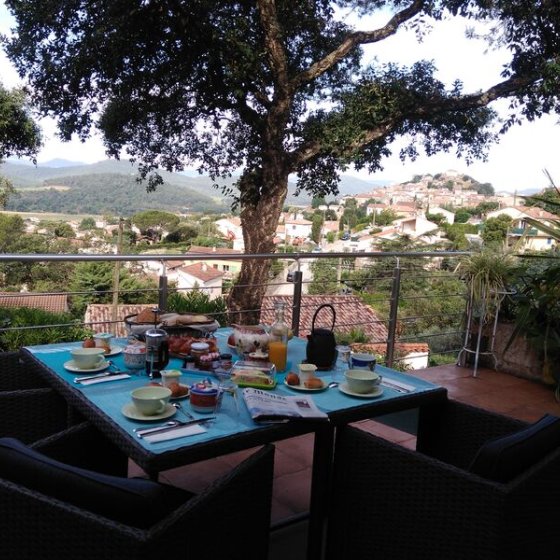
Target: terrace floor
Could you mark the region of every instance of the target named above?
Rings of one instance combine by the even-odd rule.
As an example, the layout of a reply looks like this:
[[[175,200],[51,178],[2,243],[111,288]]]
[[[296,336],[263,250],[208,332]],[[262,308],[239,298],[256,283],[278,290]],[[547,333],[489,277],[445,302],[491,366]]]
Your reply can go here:
[[[472,370],[454,365],[445,365],[418,371],[413,374],[447,388],[450,398],[530,422],[536,421],[546,413],[560,415],[560,404],[555,399],[554,391],[551,387],[532,381],[480,367],[476,378],[472,376]],[[272,520],[273,525],[301,516],[308,511],[313,440],[311,434],[275,443],[275,475],[273,491]],[[167,471],[161,474],[161,480],[194,492],[206,486],[253,451],[250,450]],[[359,422],[363,428],[397,443],[413,448],[415,444],[415,436],[373,420]],[[284,557],[285,551],[275,545],[273,536],[270,560]],[[295,560],[299,557],[291,546],[289,557]],[[306,532],[302,529],[296,537],[300,539]],[[286,540],[282,538],[277,540],[276,545]],[[305,551],[304,542],[299,548]]]

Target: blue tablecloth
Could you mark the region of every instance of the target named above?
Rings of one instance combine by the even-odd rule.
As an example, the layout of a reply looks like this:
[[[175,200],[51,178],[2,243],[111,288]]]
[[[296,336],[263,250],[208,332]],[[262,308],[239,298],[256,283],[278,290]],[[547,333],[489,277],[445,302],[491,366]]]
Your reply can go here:
[[[133,437],[135,437],[133,429],[148,423],[131,420],[123,415],[122,408],[130,402],[130,393],[133,389],[147,384],[150,380],[143,371],[126,379],[86,386],[72,383],[76,374],[68,371],[64,367],[64,363],[71,359],[70,350],[81,345],[81,342],[26,347],[29,351],[52,371],[76,390],[81,392],[96,406]],[[226,393],[217,421],[209,426],[205,433],[153,444],[137,438],[138,443],[154,453],[159,453],[225,436],[262,428],[251,419],[241,397],[237,407],[232,396]],[[327,413],[352,408],[364,403],[364,399],[351,397],[334,388],[323,391],[305,394],[311,395],[318,408]],[[387,378],[395,379],[415,387],[415,393],[433,389],[434,385],[421,379],[380,366],[375,369]],[[297,371],[297,365],[305,359],[306,340],[295,338],[288,343],[288,370]],[[292,396],[298,393],[284,384],[285,374],[277,374],[277,387],[273,390],[279,394]],[[227,352],[227,338],[232,331],[228,327],[215,332],[220,351]],[[403,396],[391,388],[384,387],[383,394],[375,400],[381,400],[398,398]],[[180,379],[181,383],[190,384],[201,378],[198,374],[185,373]],[[125,369],[122,353],[109,358],[120,369]],[[172,358],[167,369],[179,369],[183,362],[177,358]],[[334,372],[318,372],[318,376],[330,381]],[[116,339],[115,344],[125,346],[125,340]],[[183,405],[189,410],[188,400],[182,400]],[[195,417],[205,418],[203,414],[193,413]],[[184,419],[179,411],[176,418]]]

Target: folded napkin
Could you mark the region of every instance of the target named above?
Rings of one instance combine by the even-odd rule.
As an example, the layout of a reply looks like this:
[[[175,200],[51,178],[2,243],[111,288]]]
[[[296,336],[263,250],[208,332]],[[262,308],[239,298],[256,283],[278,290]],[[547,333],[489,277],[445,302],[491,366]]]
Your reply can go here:
[[[383,377],[383,381],[388,385],[392,385],[398,388],[400,388],[404,390],[412,392],[417,388],[414,386],[403,382],[392,378],[390,378],[384,375]]]
[[[143,436],[143,439],[150,443],[154,443],[200,434],[207,431],[201,424],[193,424],[191,425],[174,428],[168,431],[159,433],[150,434]]]
[[[99,378],[82,381],[79,384],[83,386],[112,381],[123,379],[131,377],[129,374],[121,374],[117,375],[109,375],[105,377],[101,377]]]

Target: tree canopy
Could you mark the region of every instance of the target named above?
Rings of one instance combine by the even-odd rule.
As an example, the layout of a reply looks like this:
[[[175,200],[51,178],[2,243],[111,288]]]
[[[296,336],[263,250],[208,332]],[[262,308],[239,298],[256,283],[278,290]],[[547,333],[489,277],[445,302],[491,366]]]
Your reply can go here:
[[[82,0],[5,0],[17,23],[14,36],[5,42],[8,55],[33,86],[34,99],[44,114],[56,115],[63,138],[86,137],[95,125],[103,132],[109,153],[118,157],[123,149],[140,163],[150,189],[160,181],[149,172],[159,167],[172,171],[194,164],[217,180],[241,168],[238,199],[247,253],[274,252],[274,234],[286,195],[288,175],[297,174],[298,187],[320,197],[336,192],[338,173],[352,163],[357,169],[379,170],[393,140],[401,136],[409,139],[400,156],[414,158],[422,148],[427,154],[453,149],[467,159],[484,158],[487,145],[497,137],[492,126],[497,116],[489,104],[500,98],[509,98],[510,112],[500,127],[503,132],[524,116],[530,120],[560,109],[558,99],[560,68],[560,4],[549,0],[237,0],[192,0],[161,3],[138,0],[103,0],[93,3]],[[363,46],[378,44],[404,28],[414,28],[419,36],[429,31],[429,25],[448,16],[462,16],[468,20],[489,22],[492,27],[486,38],[491,45],[504,46],[512,55],[494,84],[483,91],[465,92],[459,79],[449,88],[437,78],[434,62],[420,59],[409,67],[363,60]],[[237,309],[259,309],[269,262],[245,260],[239,281],[241,285],[231,292],[230,305]],[[345,17],[350,10],[360,17],[380,11],[387,19],[379,28],[365,30],[352,27]],[[247,291],[242,284],[256,287]]]
[[[34,159],[41,143],[41,137],[39,129],[31,116],[24,91],[20,89],[8,90],[0,84],[0,165],[6,157],[15,156],[26,156]],[[0,176],[0,209],[5,208],[8,198],[14,191],[13,184],[4,177]]]

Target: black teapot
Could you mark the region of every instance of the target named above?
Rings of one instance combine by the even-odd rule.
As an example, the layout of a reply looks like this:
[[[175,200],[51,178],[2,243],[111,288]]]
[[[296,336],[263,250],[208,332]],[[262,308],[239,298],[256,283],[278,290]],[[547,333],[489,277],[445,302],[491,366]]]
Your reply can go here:
[[[333,331],[336,319],[336,315],[334,307],[329,304],[324,304],[317,309],[312,320],[311,334],[308,335],[308,339],[306,351],[306,361],[315,365],[320,369],[327,370],[333,368],[336,361],[337,355],[335,335]],[[319,328],[315,328],[315,323],[318,313],[325,308],[329,308],[333,316],[331,329]]]

